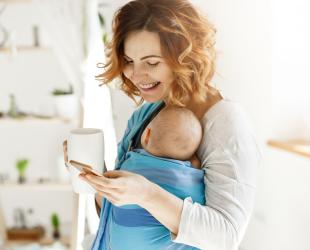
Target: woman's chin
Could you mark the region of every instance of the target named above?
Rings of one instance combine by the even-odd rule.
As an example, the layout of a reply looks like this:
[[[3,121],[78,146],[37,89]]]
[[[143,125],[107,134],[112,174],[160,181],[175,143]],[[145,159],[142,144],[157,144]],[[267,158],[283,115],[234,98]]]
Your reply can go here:
[[[153,103],[158,102],[163,100],[163,99],[157,96],[142,96],[145,101],[151,103]]]

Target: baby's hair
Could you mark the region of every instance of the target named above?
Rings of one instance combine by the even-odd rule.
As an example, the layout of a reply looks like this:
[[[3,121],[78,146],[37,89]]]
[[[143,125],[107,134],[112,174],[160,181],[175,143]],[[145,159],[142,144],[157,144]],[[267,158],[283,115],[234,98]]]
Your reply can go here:
[[[175,106],[171,106],[162,110],[154,119],[150,124],[152,132],[148,147],[154,150],[154,154],[159,156],[164,157],[172,158],[182,160],[189,160],[196,151],[200,143],[202,135],[202,128],[200,123],[197,117],[188,109],[180,107]]]

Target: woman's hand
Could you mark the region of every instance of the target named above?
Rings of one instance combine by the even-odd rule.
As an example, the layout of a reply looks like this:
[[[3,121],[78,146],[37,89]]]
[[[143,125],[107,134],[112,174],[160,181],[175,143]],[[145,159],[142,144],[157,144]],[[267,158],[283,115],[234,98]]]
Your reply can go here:
[[[97,192],[101,196],[102,196],[108,200],[114,205],[119,206],[132,204],[136,204],[142,206],[152,197],[152,193],[154,186],[154,184],[141,175],[125,171],[117,170],[119,171],[108,171],[103,174],[103,177],[99,177],[91,174],[80,174],[80,178],[84,180],[90,184]]]
[[[103,174],[104,176],[100,177],[89,174],[80,174],[80,178],[86,181],[97,191],[97,195],[102,196],[111,202],[113,205],[118,206],[133,204],[141,206],[154,216],[159,222],[169,229],[173,233],[177,235],[183,206],[183,200],[177,197],[148,180],[144,177],[138,174],[120,170],[118,171],[108,171]]]
[[[67,167],[68,161],[67,146],[67,141],[66,139],[63,143],[63,149],[64,157],[64,161]]]

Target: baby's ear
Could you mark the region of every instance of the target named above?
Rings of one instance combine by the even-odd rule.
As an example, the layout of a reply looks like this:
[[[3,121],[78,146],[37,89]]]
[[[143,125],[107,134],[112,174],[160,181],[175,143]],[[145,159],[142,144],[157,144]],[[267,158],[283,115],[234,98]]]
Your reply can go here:
[[[147,145],[150,139],[151,131],[151,129],[150,128],[146,128],[145,144],[146,145]]]

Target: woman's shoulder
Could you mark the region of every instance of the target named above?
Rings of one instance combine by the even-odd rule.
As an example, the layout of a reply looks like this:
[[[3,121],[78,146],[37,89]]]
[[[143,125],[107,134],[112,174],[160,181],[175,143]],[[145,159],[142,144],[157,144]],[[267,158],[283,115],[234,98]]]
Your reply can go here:
[[[201,121],[202,124],[205,130],[207,130],[216,125],[220,126],[221,125],[225,125],[225,126],[227,130],[227,127],[248,125],[246,126],[252,127],[249,123],[249,119],[244,109],[239,103],[234,101],[227,98],[223,98],[211,107],[204,115]]]
[[[227,99],[222,99],[210,108],[205,114],[202,120],[204,131],[203,139],[198,150],[198,155],[204,168],[211,169],[215,171],[219,171],[219,168],[224,168],[227,175],[240,181],[254,186],[255,178],[254,170],[260,162],[262,156],[260,147],[257,140],[252,124],[243,107],[237,102]],[[218,167],[224,162],[227,164],[222,166]]]
[[[253,125],[248,115],[242,105],[230,99],[224,98],[211,107],[204,115],[201,121],[204,131],[204,136],[210,140],[216,141],[222,144],[226,144],[228,140],[232,140],[240,142],[241,141],[248,140],[252,137],[255,142],[256,134],[254,130]]]
[[[255,132],[253,124],[250,119],[243,106],[236,102],[227,98],[224,98],[211,107],[204,115],[201,121],[204,131],[205,144],[209,144],[211,142],[216,144],[220,144],[222,148],[226,148],[229,142],[237,144],[250,144],[254,147],[257,147],[257,150],[260,151],[259,146],[257,143],[257,137]],[[203,140],[201,146],[203,146],[204,142]]]
[[[203,118],[204,119],[208,118],[209,119],[213,119],[215,116],[222,115],[230,113],[230,112],[241,108],[241,105],[237,102],[225,97],[226,98],[223,98],[216,103],[207,110],[204,115]]]

